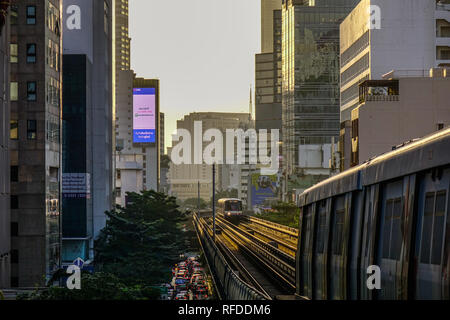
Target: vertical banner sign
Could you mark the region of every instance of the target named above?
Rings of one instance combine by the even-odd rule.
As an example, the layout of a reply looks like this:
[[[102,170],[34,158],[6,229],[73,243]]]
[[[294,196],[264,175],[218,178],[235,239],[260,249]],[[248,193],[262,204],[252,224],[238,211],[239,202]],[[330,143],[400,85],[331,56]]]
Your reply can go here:
[[[133,91],[133,143],[156,143],[156,88],[135,88]]]

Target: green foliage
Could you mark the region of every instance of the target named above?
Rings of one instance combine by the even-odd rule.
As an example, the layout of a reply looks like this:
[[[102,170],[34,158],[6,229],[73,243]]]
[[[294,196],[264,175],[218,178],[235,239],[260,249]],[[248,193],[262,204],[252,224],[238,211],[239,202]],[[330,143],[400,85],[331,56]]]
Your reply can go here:
[[[182,205],[182,208],[188,210],[197,209],[198,207],[198,198],[189,198],[184,201]],[[207,209],[209,206],[207,202],[204,199],[200,198],[200,210]]]
[[[272,210],[261,213],[257,217],[280,224],[295,228],[299,228],[299,215],[300,211],[294,203],[290,203],[278,202],[272,206]]]
[[[138,285],[132,286],[126,286],[119,278],[114,275],[100,272],[94,274],[84,273],[83,272],[81,282],[81,290],[70,290],[66,288],[55,287],[51,287],[47,290],[43,291],[36,291],[29,296],[24,295],[17,298],[21,300],[150,300],[159,299],[160,293],[158,289]]]
[[[225,190],[217,192],[216,193],[215,197],[216,205],[217,207],[219,199],[230,198],[238,198],[238,190],[236,189],[233,189],[229,190]],[[212,200],[211,198],[211,202],[212,204]]]
[[[106,225],[95,244],[96,254],[96,263],[103,272],[114,274],[127,284],[132,285],[143,283],[151,284],[165,282],[170,276],[170,266],[177,260],[185,245],[186,235],[181,230],[183,225],[187,220],[184,214],[179,211],[175,198],[152,191],[143,191],[142,194],[132,193],[127,194],[130,203],[127,208],[119,207],[112,211],[106,213],[109,218]]]
[[[160,163],[160,167],[163,168],[169,169],[170,164],[171,160],[169,156],[167,155],[161,155]]]
[[[171,266],[178,261],[179,254],[184,252],[186,243],[186,233],[182,229],[187,220],[186,216],[178,210],[175,198],[152,191],[143,191],[142,194],[132,193],[127,193],[130,204],[125,208],[119,206],[105,214],[109,217],[106,224],[95,244],[96,258],[95,262],[96,270],[95,274],[83,273],[81,281],[81,290],[70,290],[65,288],[51,287],[43,291],[37,291],[30,296],[22,296],[18,299],[45,300],[136,300],[159,299],[160,291],[152,286],[167,282],[171,275]],[[57,281],[67,275],[61,270],[53,280]]]

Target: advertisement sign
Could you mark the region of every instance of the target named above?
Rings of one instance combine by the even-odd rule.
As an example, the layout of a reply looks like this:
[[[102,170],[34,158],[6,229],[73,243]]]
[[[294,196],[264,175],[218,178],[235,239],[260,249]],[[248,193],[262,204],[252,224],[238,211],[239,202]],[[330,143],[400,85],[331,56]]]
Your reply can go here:
[[[62,192],[64,198],[90,198],[90,173],[63,173],[62,180]]]
[[[156,143],[156,88],[135,88],[133,91],[133,143]]]
[[[279,185],[278,182],[278,177],[279,176],[275,175],[268,176],[257,173],[251,175],[251,200],[253,208],[266,208],[266,201],[275,200],[277,197]]]

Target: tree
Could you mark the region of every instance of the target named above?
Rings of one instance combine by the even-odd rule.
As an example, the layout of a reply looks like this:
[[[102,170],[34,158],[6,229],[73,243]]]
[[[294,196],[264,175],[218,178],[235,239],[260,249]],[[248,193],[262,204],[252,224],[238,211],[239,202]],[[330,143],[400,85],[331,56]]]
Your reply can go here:
[[[268,212],[264,212],[258,215],[258,217],[277,223],[295,228],[299,228],[299,210],[295,204],[293,203],[278,202],[272,206],[272,210]]]
[[[206,201],[202,198],[198,199],[199,198],[189,198],[184,201],[182,207],[185,209],[197,209],[200,202],[200,210],[205,209],[209,206],[208,205]]]
[[[161,155],[160,163],[160,167],[163,168],[169,169],[170,164],[171,160],[169,156],[167,155]]]
[[[232,189],[228,190],[225,190],[217,192],[216,193],[215,197],[216,205],[217,207],[219,199],[230,198],[238,198],[238,190],[236,189]],[[212,200],[211,198],[211,202],[212,204]]]
[[[154,300],[160,298],[160,290],[140,285],[128,286],[115,275],[99,272],[93,274],[83,273],[81,281],[82,285],[80,290],[70,290],[66,288],[56,287],[51,287],[43,291],[36,291],[30,295],[19,296],[17,300]]]
[[[178,210],[175,198],[153,191],[143,191],[142,194],[128,193],[129,205],[125,208],[119,206],[114,210],[105,213],[109,218],[106,225],[95,244],[96,256],[96,262],[102,272],[111,273],[119,278],[128,285],[161,283],[167,281],[170,275],[170,266],[176,262],[185,245],[186,236],[182,229],[183,224],[187,221],[186,216]]]

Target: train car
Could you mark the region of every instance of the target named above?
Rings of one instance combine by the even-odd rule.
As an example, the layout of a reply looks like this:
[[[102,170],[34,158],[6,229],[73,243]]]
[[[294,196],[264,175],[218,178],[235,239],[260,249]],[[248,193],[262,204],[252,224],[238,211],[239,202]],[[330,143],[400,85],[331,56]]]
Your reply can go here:
[[[388,153],[381,155],[318,184],[302,193],[297,200],[301,211],[299,227],[300,232],[296,262],[297,266],[296,283],[298,295],[310,299],[364,300],[449,299],[450,257],[449,189],[450,183],[450,129],[445,129],[435,134],[405,144]],[[372,274],[372,266],[379,266],[381,289],[369,289],[367,281]]]
[[[243,209],[242,200],[233,198],[227,198],[223,199],[218,200],[218,206],[217,211],[218,213],[226,218],[234,218],[238,219],[242,216],[243,212]]]

